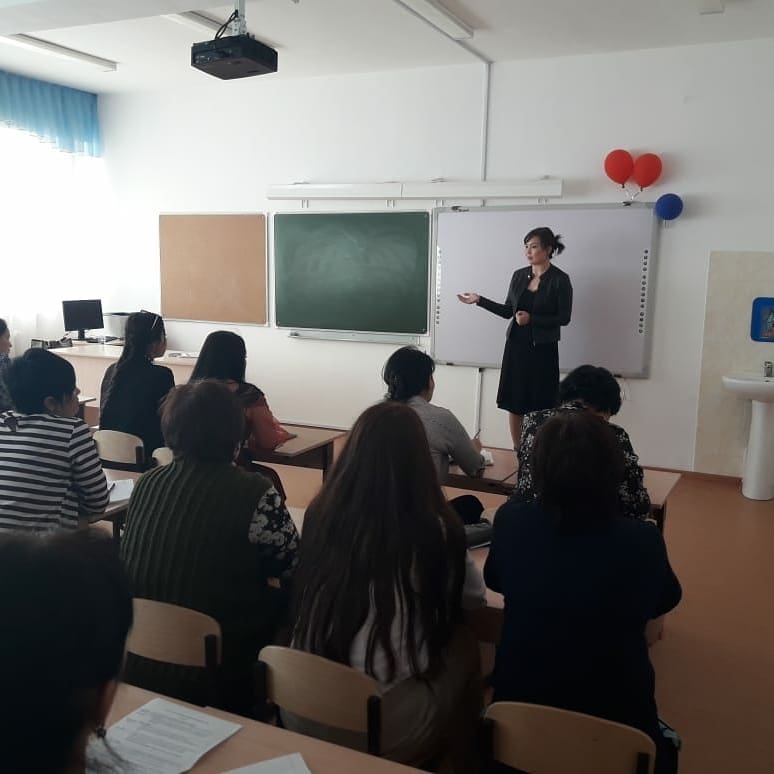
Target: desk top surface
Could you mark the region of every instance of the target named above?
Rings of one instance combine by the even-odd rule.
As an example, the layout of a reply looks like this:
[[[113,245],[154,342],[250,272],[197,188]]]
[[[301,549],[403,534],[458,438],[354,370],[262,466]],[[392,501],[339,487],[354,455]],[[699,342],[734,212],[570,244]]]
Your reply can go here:
[[[293,457],[326,445],[345,435],[347,431],[312,427],[300,425],[282,424],[288,432],[296,434],[296,437],[290,439],[273,450],[272,455]]]
[[[122,346],[106,344],[75,344],[71,347],[53,348],[49,351],[66,358],[93,358],[109,360],[116,360],[121,356]],[[164,356],[155,359],[153,363],[169,366],[188,366],[192,368],[196,362],[196,358],[175,356],[170,355],[170,350]]]
[[[501,449],[490,449],[493,460],[493,465],[486,466],[481,476],[475,478],[487,481],[501,482],[514,475],[517,468],[516,454],[513,450]],[[454,486],[458,480],[471,478],[464,473],[459,466],[453,465],[449,467],[449,477],[444,484]]]
[[[222,711],[211,708],[193,707],[182,702],[176,702],[202,712],[240,724],[242,728],[231,737],[206,754],[191,771],[197,774],[212,774],[294,753],[300,753],[311,771],[318,774],[398,774],[417,770],[412,768],[371,756]],[[123,717],[159,695],[133,686],[123,684],[118,687],[117,695],[108,717],[108,725],[115,723]]]

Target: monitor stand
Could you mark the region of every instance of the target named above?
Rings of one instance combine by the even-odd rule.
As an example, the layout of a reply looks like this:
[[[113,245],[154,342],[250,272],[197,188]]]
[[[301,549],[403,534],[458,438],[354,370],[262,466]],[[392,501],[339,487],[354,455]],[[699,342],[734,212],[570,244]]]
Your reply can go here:
[[[79,329],[78,331],[78,335],[77,340],[80,341],[84,341],[86,340],[85,333],[85,329]]]

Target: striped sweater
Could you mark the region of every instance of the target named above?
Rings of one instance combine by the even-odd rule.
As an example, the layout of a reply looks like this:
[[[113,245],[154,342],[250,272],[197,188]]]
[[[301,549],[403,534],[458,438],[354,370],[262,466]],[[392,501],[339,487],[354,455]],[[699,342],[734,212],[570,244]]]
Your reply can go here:
[[[62,528],[73,529],[77,527],[79,516],[100,513],[106,508],[109,499],[107,485],[96,448],[88,427],[82,420],[45,414],[24,414],[8,411],[0,415],[0,530],[42,531]]]

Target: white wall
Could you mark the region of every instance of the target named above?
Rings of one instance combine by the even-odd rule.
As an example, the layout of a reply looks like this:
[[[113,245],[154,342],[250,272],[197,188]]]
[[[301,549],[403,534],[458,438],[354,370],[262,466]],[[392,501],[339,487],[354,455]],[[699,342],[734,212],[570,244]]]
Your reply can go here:
[[[614,146],[660,153],[667,167],[664,182],[645,194],[646,200],[674,190],[686,200],[685,214],[661,233],[651,379],[627,384],[629,397],[620,416],[645,464],[689,469],[693,463],[707,266],[711,250],[770,250],[769,135],[774,113],[770,74],[774,69],[774,41],[753,42],[499,64],[494,67],[488,176],[493,179],[553,174],[564,178],[567,203],[617,201],[621,192],[602,174],[602,158]],[[115,282],[103,294],[106,309],[158,308],[159,300],[157,220],[159,212],[216,212],[271,211],[263,193],[268,182],[343,181],[477,178],[480,166],[481,69],[480,65],[303,80],[256,79],[226,83],[203,77],[196,93],[162,93],[105,97],[101,101],[108,169],[120,209],[113,252]],[[383,345],[293,341],[277,330],[242,327],[249,351],[248,375],[265,390],[281,418],[346,426],[365,405],[381,396],[380,368],[391,348]],[[473,432],[476,371],[458,368],[439,368],[437,402],[451,407]],[[489,445],[508,445],[506,416],[494,407],[498,372],[486,372],[483,379],[482,437]],[[196,350],[209,326],[173,322],[169,327],[172,346]],[[520,246],[514,245],[514,264],[522,262]]]

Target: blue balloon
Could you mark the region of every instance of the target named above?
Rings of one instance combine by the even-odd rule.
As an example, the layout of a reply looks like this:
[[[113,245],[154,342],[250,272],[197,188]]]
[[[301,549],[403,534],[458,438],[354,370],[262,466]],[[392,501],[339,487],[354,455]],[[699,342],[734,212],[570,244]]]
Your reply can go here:
[[[667,221],[676,219],[682,213],[683,207],[683,200],[676,194],[671,193],[660,196],[655,204],[655,211],[659,218]]]

